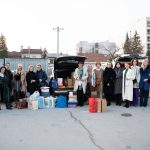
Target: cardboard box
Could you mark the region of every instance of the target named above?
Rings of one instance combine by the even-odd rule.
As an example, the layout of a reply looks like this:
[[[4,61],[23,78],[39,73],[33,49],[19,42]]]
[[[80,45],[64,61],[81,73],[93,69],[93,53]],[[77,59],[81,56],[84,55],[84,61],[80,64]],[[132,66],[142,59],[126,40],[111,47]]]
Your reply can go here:
[[[73,80],[71,79],[67,79],[68,86],[73,86]]]
[[[106,112],[107,110],[107,103],[106,99],[98,99],[98,112]]]

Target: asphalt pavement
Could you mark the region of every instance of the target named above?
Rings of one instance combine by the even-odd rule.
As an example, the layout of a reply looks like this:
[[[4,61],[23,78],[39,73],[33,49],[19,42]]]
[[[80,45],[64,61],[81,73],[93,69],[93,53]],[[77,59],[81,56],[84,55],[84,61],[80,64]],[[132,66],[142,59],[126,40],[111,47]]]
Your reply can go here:
[[[4,105],[0,113],[0,150],[150,150],[150,106],[146,107],[134,107],[126,108],[113,105],[108,107],[108,111],[103,113],[88,113],[88,106],[73,108],[60,108],[48,109],[32,110],[24,109],[20,110],[16,109],[10,110],[6,110]]]

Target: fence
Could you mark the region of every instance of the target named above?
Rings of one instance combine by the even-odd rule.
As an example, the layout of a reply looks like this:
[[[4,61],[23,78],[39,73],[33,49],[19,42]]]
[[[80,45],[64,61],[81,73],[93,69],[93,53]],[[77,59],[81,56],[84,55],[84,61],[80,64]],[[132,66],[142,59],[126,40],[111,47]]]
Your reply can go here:
[[[1,67],[4,63],[4,62],[6,63],[10,63],[10,68],[12,71],[16,70],[18,64],[22,64],[23,65],[23,69],[26,71],[28,70],[28,66],[32,64],[32,65],[36,66],[37,64],[41,64],[44,71],[45,70],[46,72],[47,68],[47,64],[48,66],[47,59],[42,59],[34,58],[36,59],[32,58],[33,59],[29,58],[6,58],[3,60],[4,59],[0,59],[0,63]]]
[[[4,59],[0,59],[0,67],[4,65]]]

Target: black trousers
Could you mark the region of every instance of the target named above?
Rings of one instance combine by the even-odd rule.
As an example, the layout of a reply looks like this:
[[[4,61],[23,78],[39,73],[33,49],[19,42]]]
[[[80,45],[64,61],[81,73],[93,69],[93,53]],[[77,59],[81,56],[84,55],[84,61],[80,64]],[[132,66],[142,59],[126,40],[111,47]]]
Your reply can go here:
[[[22,92],[18,91],[15,91],[14,89],[13,94],[13,96],[14,102],[18,102],[20,98],[20,93]]]
[[[77,96],[78,106],[83,106],[86,98],[85,99],[85,94],[83,92],[83,88],[81,89],[78,88],[77,92]]]
[[[122,101],[122,94],[115,94],[115,97],[116,105],[121,105]]]
[[[149,90],[146,90],[140,89],[140,106],[142,106],[146,107],[147,105],[149,94]]]
[[[86,93],[87,97],[87,99],[91,97],[91,83],[87,83]]]

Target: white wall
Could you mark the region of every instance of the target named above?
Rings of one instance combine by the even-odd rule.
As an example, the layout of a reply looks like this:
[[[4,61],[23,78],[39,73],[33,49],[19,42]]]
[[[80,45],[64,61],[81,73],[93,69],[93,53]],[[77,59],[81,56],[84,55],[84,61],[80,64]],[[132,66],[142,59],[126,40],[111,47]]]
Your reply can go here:
[[[24,58],[42,58],[41,54],[29,54],[31,55],[27,54],[22,54],[21,57]]]

